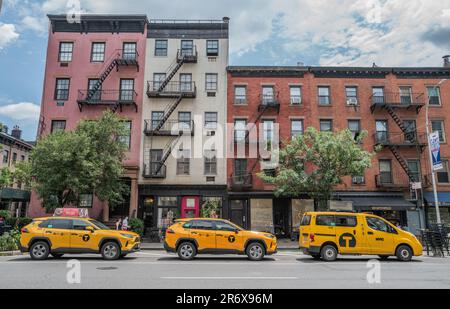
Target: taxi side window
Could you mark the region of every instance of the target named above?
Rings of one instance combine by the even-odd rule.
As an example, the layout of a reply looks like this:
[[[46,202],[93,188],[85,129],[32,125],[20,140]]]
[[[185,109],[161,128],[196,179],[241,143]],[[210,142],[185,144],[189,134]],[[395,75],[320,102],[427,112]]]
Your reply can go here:
[[[304,215],[300,224],[300,226],[309,226],[311,221],[311,215]]]
[[[38,226],[42,228],[55,229],[71,229],[72,225],[72,224],[71,220],[63,220],[55,219],[51,219],[43,222]]]
[[[209,230],[213,230],[213,222],[211,221],[201,220],[200,220],[192,222],[191,230],[192,229]]]
[[[390,233],[395,234],[397,234],[397,231],[390,226],[384,221],[380,219],[372,217],[367,217],[366,220],[369,227],[370,228],[374,230]]]
[[[237,230],[236,227],[233,226],[225,222],[222,222],[218,221],[214,224],[216,225],[216,230],[227,231],[235,231]]]
[[[75,230],[86,230],[86,227],[91,226],[93,226],[92,225],[85,221],[81,220],[73,220],[73,225],[72,229]]]
[[[319,226],[336,226],[335,217],[336,216],[324,215],[318,215],[316,218],[316,225]]]
[[[336,226],[343,227],[356,227],[357,225],[357,220],[356,216],[336,216]]]

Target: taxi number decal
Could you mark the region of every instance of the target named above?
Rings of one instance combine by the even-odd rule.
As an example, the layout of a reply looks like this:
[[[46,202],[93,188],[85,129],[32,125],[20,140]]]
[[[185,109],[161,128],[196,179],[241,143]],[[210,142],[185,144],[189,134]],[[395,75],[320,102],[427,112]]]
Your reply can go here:
[[[234,243],[235,241],[235,236],[231,235],[228,237],[228,241],[231,243]]]
[[[90,236],[86,234],[87,235],[83,235],[82,238],[82,240],[86,242],[90,240]]]
[[[343,233],[339,238],[339,245],[342,247],[348,247],[352,248],[356,247],[356,239],[353,234],[347,233]]]

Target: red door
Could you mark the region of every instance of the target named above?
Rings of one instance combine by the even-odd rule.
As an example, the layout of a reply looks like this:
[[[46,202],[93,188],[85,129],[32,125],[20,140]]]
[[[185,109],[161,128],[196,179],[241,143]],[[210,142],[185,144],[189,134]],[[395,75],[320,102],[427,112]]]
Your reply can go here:
[[[196,196],[184,196],[186,197],[182,197],[181,208],[181,218],[196,218],[200,216],[200,197]]]

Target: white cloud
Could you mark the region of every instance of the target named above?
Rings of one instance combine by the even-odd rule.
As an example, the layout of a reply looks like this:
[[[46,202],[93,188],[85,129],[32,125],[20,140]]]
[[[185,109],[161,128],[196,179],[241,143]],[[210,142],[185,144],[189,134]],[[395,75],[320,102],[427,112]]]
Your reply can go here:
[[[40,35],[44,35],[47,31],[47,26],[48,22],[46,18],[44,18],[44,19],[31,16],[25,16],[22,20],[22,24],[23,24],[25,28],[29,29],[34,31]]]
[[[38,120],[40,113],[40,106],[33,103],[25,102],[20,102],[22,103],[11,104],[3,106],[0,106],[0,115],[6,117],[16,120]]]
[[[0,23],[0,50],[1,50],[18,39],[19,35],[16,31],[15,25],[11,24],[6,24]]]

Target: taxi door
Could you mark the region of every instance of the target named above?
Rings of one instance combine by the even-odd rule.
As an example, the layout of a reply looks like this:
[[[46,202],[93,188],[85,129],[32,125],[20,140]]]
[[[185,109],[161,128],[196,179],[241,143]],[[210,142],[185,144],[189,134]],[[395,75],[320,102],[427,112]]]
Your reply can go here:
[[[315,217],[315,226],[312,231],[312,235],[313,235],[310,239],[310,246],[314,247],[315,246],[322,246],[322,244],[328,241],[336,242],[336,230],[335,215],[327,215],[317,214]]]
[[[86,227],[90,226],[93,227],[90,223],[83,220],[75,219],[74,218],[71,233],[71,249],[80,249],[81,251],[85,249],[90,250],[99,251],[99,237],[95,230],[94,231],[86,230]]]
[[[70,237],[71,227],[72,223],[71,220],[63,219],[49,219],[43,227],[43,236],[49,239],[51,243],[51,250],[60,249],[64,248],[65,249],[70,248]]]
[[[216,249],[214,225],[212,221],[208,220],[198,220],[194,221],[190,230],[190,238],[196,240],[199,250],[210,249]]]
[[[387,222],[379,218],[370,216],[366,216],[364,222],[365,220],[367,239],[367,244],[369,248],[370,253],[376,255],[390,254],[391,255],[395,253],[394,242],[394,234],[392,234],[392,229]]]
[[[243,232],[238,229],[232,225],[226,222],[220,221],[215,221],[216,237],[216,249],[221,250],[230,250],[244,252],[244,241]]]
[[[365,218],[356,215],[336,215],[336,237],[337,243],[339,247],[339,252],[343,254],[360,254],[369,253],[367,246],[367,242],[366,237],[364,230],[364,224],[361,220]]]

